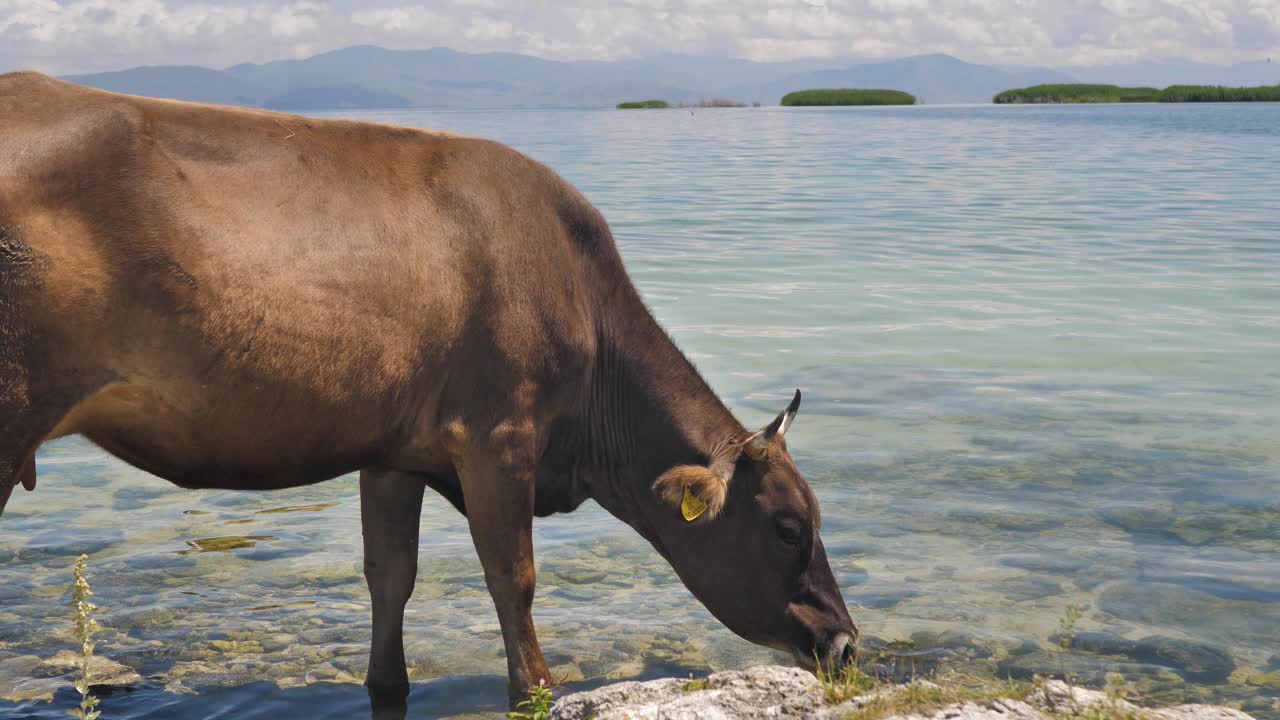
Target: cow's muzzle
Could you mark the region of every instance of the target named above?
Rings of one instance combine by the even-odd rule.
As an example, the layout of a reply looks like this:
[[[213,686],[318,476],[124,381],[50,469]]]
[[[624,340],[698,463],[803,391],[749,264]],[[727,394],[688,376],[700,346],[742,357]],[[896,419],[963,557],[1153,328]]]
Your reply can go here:
[[[817,643],[807,653],[798,649],[792,651],[797,664],[810,671],[837,672],[855,664],[858,657],[857,632],[855,629],[852,633],[843,631],[832,634],[825,641]]]
[[[822,657],[825,667],[834,670],[842,670],[853,665],[857,659],[857,640],[855,636],[848,633],[841,632],[834,636],[825,649],[825,653],[819,651],[819,656]]]

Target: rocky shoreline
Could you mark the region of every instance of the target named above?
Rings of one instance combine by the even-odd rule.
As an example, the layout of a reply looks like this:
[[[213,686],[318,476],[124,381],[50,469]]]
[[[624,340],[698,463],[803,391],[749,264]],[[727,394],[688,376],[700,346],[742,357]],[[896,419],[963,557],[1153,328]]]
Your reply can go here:
[[[1156,708],[1142,707],[1108,693],[1072,686],[1057,680],[1023,684],[980,694],[923,681],[906,684],[877,683],[847,699],[833,701],[821,682],[810,672],[794,667],[768,665],[742,670],[718,672],[701,679],[683,678],[620,682],[562,697],[551,707],[550,720],[707,720],[797,718],[835,720],[1256,720],[1247,712],[1219,705],[1189,704]],[[67,650],[50,659],[24,658],[30,677],[12,690],[8,699],[51,701],[60,687],[69,685],[78,669],[79,655]],[[130,667],[107,658],[93,658],[94,688],[129,688],[148,682]],[[162,683],[169,692],[191,692],[176,678],[152,677],[151,683]],[[307,682],[359,682],[355,676],[319,678],[308,675]]]
[[[715,673],[701,680],[671,678],[642,682],[624,682],[566,696],[555,703],[550,716],[552,720],[706,720],[796,718],[814,718],[820,720],[922,718],[937,720],[1058,720],[1064,718],[1098,720],[1252,720],[1252,716],[1235,709],[1211,705],[1185,705],[1159,709],[1143,708],[1105,693],[1067,685],[1060,681],[1047,681],[1020,699],[1002,698],[913,707],[908,699],[895,700],[895,696],[939,687],[923,681],[910,685],[888,685],[835,704],[829,703],[817,678],[802,669],[777,666],[762,666],[746,670]],[[875,708],[895,708],[878,712]]]

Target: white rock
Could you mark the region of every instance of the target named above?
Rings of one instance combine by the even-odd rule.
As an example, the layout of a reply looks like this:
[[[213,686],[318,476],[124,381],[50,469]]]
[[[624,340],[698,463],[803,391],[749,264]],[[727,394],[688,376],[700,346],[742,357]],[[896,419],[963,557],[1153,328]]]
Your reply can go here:
[[[703,680],[665,679],[646,682],[625,682],[567,696],[554,703],[551,720],[760,720],[778,718],[808,718],[836,720],[883,694],[897,691],[889,687],[838,705],[827,705],[815,676],[797,668],[765,666],[747,670],[716,673]],[[982,705],[971,703],[957,704],[921,714],[900,715],[887,720],[1045,720],[1100,703],[1118,703],[1121,710],[1131,710],[1146,720],[1253,720],[1246,713],[1218,706],[1192,705],[1154,710],[1141,709],[1125,701],[1111,699],[1104,693],[1050,681],[1024,701],[1005,699]]]

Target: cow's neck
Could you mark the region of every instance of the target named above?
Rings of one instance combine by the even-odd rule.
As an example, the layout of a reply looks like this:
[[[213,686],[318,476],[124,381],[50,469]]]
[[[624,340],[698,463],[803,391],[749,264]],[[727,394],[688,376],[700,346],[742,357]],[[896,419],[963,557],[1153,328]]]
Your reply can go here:
[[[632,287],[626,289],[598,328],[597,360],[589,395],[581,470],[593,498],[613,514],[636,526],[642,506],[657,502],[650,487],[659,474],[678,464],[707,463],[745,431],[648,311]]]

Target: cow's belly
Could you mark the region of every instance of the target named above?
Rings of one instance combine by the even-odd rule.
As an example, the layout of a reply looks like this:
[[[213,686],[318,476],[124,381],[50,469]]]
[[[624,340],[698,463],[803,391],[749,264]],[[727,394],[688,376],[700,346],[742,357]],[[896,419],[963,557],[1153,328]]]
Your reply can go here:
[[[387,448],[388,428],[369,407],[320,408],[310,399],[294,397],[280,389],[259,389],[257,393],[227,394],[226,389],[207,385],[118,382],[101,389],[75,406],[48,438],[80,433],[130,464],[182,486],[196,488],[273,489],[316,483],[377,463]]]

